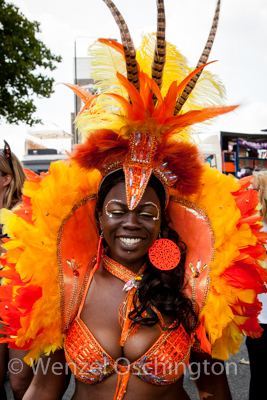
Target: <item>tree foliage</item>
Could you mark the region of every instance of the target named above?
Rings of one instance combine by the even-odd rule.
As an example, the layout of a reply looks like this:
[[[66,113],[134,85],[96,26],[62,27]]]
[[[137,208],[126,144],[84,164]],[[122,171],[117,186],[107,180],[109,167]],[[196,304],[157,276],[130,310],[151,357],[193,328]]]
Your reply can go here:
[[[46,97],[49,97],[53,85],[54,79],[45,75],[45,70],[53,71],[56,67],[55,62],[61,62],[61,57],[53,55],[43,42],[36,38],[36,34],[40,32],[40,25],[37,21],[32,22],[28,21],[24,15],[20,13],[18,8],[11,4],[6,3],[4,0],[0,0],[0,121],[4,120],[10,123],[26,122],[29,126],[41,120],[32,116],[36,109],[33,99],[34,95]]]

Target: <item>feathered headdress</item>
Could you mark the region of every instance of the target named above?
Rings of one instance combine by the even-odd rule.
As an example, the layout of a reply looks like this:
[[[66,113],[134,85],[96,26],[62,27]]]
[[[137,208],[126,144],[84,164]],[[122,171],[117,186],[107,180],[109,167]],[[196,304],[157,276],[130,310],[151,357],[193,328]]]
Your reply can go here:
[[[189,73],[178,74],[179,68],[173,68],[172,74],[177,76],[166,89],[166,80],[164,76],[164,64],[175,58],[170,54],[173,49],[165,40],[165,21],[164,0],[158,0],[158,8],[157,31],[153,58],[151,62],[151,77],[139,67],[141,63],[144,70],[150,61],[150,44],[146,41],[139,51],[143,53],[138,63],[136,52],[127,26],[121,14],[111,0],[104,0],[111,11],[120,30],[122,45],[111,39],[99,39],[99,44],[92,49],[94,56],[100,55],[103,62],[93,63],[98,88],[103,92],[93,95],[69,84],[84,103],[77,122],[78,128],[83,134],[84,143],[77,146],[72,158],[81,166],[89,170],[98,169],[104,177],[115,169],[124,168],[128,209],[134,209],[141,199],[152,173],[160,179],[167,192],[166,206],[168,201],[168,193],[171,186],[184,195],[189,195],[197,192],[201,186],[200,178],[203,171],[202,159],[196,145],[188,132],[191,125],[202,122],[235,109],[235,107],[199,107],[184,112],[183,107],[195,86],[208,59],[215,35],[218,23],[220,4],[219,0],[208,40],[195,70],[190,72],[183,59],[183,70]],[[112,71],[107,69],[112,55]],[[154,41],[152,36],[148,41]],[[208,82],[215,82],[211,78]],[[148,63],[143,61],[148,58]],[[176,57],[178,52],[174,51]]]

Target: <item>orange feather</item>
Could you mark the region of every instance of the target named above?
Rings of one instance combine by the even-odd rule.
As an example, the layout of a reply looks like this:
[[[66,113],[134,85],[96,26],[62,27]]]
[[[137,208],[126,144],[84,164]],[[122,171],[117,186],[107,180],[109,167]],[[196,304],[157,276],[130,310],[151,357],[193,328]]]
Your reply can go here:
[[[123,97],[117,94],[113,93],[109,93],[108,96],[113,98],[117,100],[121,105],[124,110],[125,113],[127,118],[130,120],[134,120],[135,119],[135,115],[132,107],[128,100],[127,100]]]
[[[238,107],[237,104],[236,106],[214,107],[204,108],[201,110],[196,110],[188,111],[187,113],[168,118],[164,122],[165,124],[171,126],[175,126],[176,133],[182,130],[187,127],[197,123],[203,122],[207,120],[232,111]],[[165,139],[169,137],[169,133],[163,137]],[[172,131],[171,134],[172,136]]]
[[[139,92],[134,86],[134,85],[130,83],[128,79],[118,72],[116,73],[117,77],[128,93],[129,97],[130,97],[134,113],[135,120],[144,120],[146,117],[144,103],[142,98]]]
[[[84,143],[75,146],[74,152],[72,154],[71,159],[75,161],[81,167],[90,170],[97,168],[101,170],[106,163],[108,165],[120,159],[123,159],[126,155],[129,150],[129,141],[121,138],[118,134],[110,130],[100,130],[90,134],[90,135]]]
[[[86,110],[84,109],[89,109],[89,108],[93,101],[94,100],[100,95],[97,94],[95,95],[90,97],[85,103],[82,109],[77,116],[78,117]]]
[[[204,64],[197,68],[186,77],[179,85],[177,89],[178,91],[178,93],[182,93],[182,92],[189,81],[200,71],[206,66],[212,63],[217,62],[217,60],[215,60]]]
[[[105,44],[114,49],[123,55],[124,59],[125,57],[124,50],[122,44],[121,44],[116,41],[112,39],[109,39],[99,38],[98,41],[103,44]]]
[[[187,143],[183,141],[167,143],[167,141],[163,141],[159,146],[156,156],[159,160],[163,159],[164,162],[168,162],[169,169],[173,172],[173,174],[179,176],[177,183],[175,187],[181,194],[187,196],[192,194],[200,190],[201,184],[201,179],[203,172],[203,168],[202,157],[196,145]]]
[[[73,90],[73,91],[84,103],[93,96],[92,95],[92,94],[85,89],[79,86],[79,85],[63,83],[57,83],[55,86],[58,84],[62,84],[68,87]]]

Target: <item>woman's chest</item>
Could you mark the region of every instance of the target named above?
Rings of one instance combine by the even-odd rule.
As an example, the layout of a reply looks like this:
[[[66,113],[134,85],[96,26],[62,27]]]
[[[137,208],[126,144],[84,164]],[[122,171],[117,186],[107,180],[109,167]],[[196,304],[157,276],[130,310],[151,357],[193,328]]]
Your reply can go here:
[[[119,310],[126,299],[126,293],[122,291],[124,283],[120,282],[114,282],[105,288],[102,282],[100,291],[97,279],[93,280],[89,290],[87,296],[81,315],[81,319],[89,329],[96,341],[102,347],[105,352],[115,360],[122,357],[125,358],[126,363],[132,363],[141,357],[151,348],[161,335],[161,332],[157,324],[151,327],[141,326],[134,335],[130,335],[122,348],[119,343],[121,338],[122,328],[119,319]]]

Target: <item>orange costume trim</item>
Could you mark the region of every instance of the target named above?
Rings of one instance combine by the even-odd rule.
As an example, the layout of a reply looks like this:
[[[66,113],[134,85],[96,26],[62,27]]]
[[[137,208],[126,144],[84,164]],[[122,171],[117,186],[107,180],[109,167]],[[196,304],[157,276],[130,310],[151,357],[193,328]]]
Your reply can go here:
[[[67,361],[71,370],[76,378],[87,384],[94,384],[99,382],[116,372],[118,373],[118,381],[116,391],[114,396],[114,400],[118,400],[122,399],[127,388],[127,384],[131,373],[137,376],[146,382],[158,385],[167,385],[173,383],[179,379],[183,373],[189,360],[191,344],[191,340],[181,325],[175,328],[177,321],[164,331],[150,349],[140,358],[128,366],[124,366],[120,364],[110,356],[106,352],[97,341],[88,328],[83,322],[80,317],[83,301],[77,315],[71,324],[66,337],[64,347]],[[134,280],[140,276],[145,266],[136,275],[124,267],[104,256],[104,266],[111,273],[125,282],[130,282],[130,287]],[[95,266],[91,271],[87,286],[88,289],[96,268]],[[133,296],[126,297],[126,301],[131,306]],[[137,289],[134,285],[130,290],[134,294]],[[88,291],[85,291],[83,300],[84,300]],[[126,315],[130,307],[126,306]],[[124,328],[121,335],[124,336]]]

